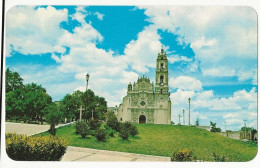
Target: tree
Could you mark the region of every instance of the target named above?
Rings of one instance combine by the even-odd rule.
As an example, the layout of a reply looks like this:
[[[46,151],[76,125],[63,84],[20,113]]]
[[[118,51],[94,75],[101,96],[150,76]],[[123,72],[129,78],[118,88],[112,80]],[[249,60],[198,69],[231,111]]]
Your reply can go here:
[[[53,135],[54,135],[55,137],[56,133],[55,125],[60,124],[58,123],[62,120],[62,116],[63,117],[61,112],[59,108],[55,103],[53,103],[49,104],[47,107],[46,106],[44,110],[45,114],[45,119],[50,125],[50,127],[49,132]]]
[[[51,103],[51,97],[47,94],[45,89],[39,85],[35,84],[36,83],[32,83],[30,84],[26,84],[24,87],[16,89],[7,93],[6,94],[6,111],[7,119],[12,119],[10,118],[16,117],[17,119],[28,118],[28,120],[33,120],[43,121],[43,115],[44,115],[43,111],[46,106]]]
[[[197,118],[195,125],[198,126],[199,126],[199,118]]]
[[[36,83],[32,83],[30,84],[26,84],[24,90],[25,88],[25,93],[23,99],[25,107],[26,115],[32,120],[44,121],[43,120],[44,112],[44,108],[48,106],[52,101],[51,97],[47,94],[45,89],[40,85],[34,84]]]
[[[65,95],[65,96],[61,102],[61,107],[64,114],[64,116],[67,120],[67,122],[71,122],[74,118],[77,118],[78,108],[80,106],[80,102],[78,102],[76,98],[73,96],[69,94]]]
[[[82,94],[82,99],[81,97],[83,105],[83,106],[85,110],[85,111],[82,116],[82,118],[86,119],[87,120],[91,118],[92,116],[92,111],[94,116],[95,113],[94,112],[96,105],[95,96],[93,91],[89,89],[87,91]],[[95,116],[94,117],[95,119]]]
[[[9,91],[14,91],[16,89],[22,88],[23,86],[23,80],[20,76],[19,73],[10,71],[8,67],[6,70],[5,76],[6,74],[6,93],[11,92]]]
[[[83,113],[82,114],[82,118],[86,120],[88,120],[92,118],[92,113],[95,120],[104,120],[105,118],[105,114],[107,111],[107,103],[103,97],[96,96],[92,90],[88,89],[86,92],[76,91],[74,92],[70,95],[68,94],[63,98],[62,103],[62,110],[64,113],[66,118],[74,117],[79,120],[79,109],[81,105],[85,109]]]
[[[211,120],[210,123],[210,128],[211,126],[210,131],[213,132],[221,132],[221,129],[216,127],[216,123],[213,123]]]
[[[105,99],[105,98],[97,96],[95,96],[96,105],[97,105],[94,110],[95,112],[95,117],[100,120],[105,120],[106,116],[105,118],[105,115],[107,111],[107,103]]]

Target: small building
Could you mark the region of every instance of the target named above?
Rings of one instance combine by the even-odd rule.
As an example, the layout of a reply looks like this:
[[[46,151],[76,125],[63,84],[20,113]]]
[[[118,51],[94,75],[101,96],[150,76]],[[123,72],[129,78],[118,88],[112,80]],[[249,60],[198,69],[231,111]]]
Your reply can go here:
[[[171,124],[171,105],[170,94],[168,86],[168,62],[167,55],[162,48],[161,51],[158,55],[156,62],[155,83],[151,82],[149,78],[143,76],[137,79],[137,82],[129,83],[127,87],[127,95],[123,98],[123,102],[118,109],[118,113],[117,117],[119,121],[124,122],[128,121],[134,123],[139,123],[162,124]]]

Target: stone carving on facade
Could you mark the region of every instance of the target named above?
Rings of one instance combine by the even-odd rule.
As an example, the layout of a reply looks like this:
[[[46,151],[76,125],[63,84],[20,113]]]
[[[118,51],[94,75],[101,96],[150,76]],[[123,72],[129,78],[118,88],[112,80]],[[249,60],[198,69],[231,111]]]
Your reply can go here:
[[[143,115],[145,116],[147,121],[145,122],[150,123],[154,123],[154,110],[152,109],[142,109],[144,110],[138,109],[131,109],[131,122],[137,123],[139,122],[139,118],[142,114]]]

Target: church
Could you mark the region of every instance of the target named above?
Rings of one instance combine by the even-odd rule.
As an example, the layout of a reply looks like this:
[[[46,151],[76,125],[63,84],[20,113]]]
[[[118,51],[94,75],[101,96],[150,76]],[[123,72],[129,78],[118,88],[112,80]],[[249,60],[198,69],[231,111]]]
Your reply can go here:
[[[155,83],[155,87],[153,82],[151,83],[149,78],[143,76],[138,78],[137,82],[132,83],[134,84],[129,83],[127,89],[127,95],[123,99],[123,103],[119,105],[117,113],[117,117],[119,121],[124,122],[128,121],[133,123],[152,124],[171,124],[171,105],[170,94],[168,86],[168,64],[167,55],[162,48],[161,51],[158,55],[156,62]]]

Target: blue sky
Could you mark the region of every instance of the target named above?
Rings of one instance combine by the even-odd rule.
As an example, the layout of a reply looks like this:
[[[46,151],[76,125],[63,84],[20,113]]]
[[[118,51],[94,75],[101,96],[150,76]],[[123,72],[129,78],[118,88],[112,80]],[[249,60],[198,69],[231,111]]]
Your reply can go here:
[[[243,120],[247,120],[247,125],[256,128],[257,122],[257,16],[253,9],[248,7],[215,7],[189,6],[183,7],[171,6],[48,6],[15,6],[8,11],[6,21],[6,66],[22,75],[25,83],[35,82],[43,86],[55,101],[60,100],[67,94],[79,89],[83,91],[85,87],[85,77],[86,73],[90,74],[89,88],[99,95],[105,97],[109,106],[119,105],[126,94],[127,83],[136,81],[139,76],[146,75],[154,82],[156,57],[162,45],[167,53],[169,64],[169,85],[171,93],[172,107],[172,121],[178,122],[177,114],[182,114],[182,109],[188,110],[187,98],[191,97],[191,122],[194,123],[198,117],[201,125],[209,125],[210,121],[217,122],[217,126],[224,130],[224,120],[228,129],[237,130],[243,126]],[[187,124],[188,118],[186,113],[185,118]]]

